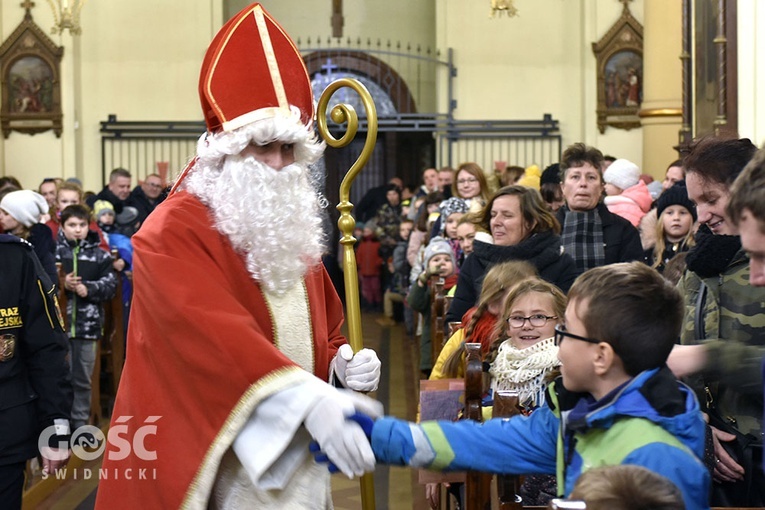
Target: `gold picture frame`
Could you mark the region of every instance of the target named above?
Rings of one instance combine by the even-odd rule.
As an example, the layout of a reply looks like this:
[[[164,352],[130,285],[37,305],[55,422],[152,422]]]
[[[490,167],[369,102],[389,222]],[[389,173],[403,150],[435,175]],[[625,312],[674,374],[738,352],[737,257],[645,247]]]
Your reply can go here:
[[[50,130],[59,138],[62,131],[62,118],[60,80],[60,65],[63,54],[63,47],[58,47],[34,22],[28,8],[21,23],[0,47],[0,87],[2,91],[0,98],[0,128],[7,139],[12,131],[33,135]]]
[[[621,17],[601,39],[591,45],[597,61],[597,122],[600,133],[604,133],[607,126],[628,130],[641,126],[638,114],[643,97],[643,26],[630,14],[626,1]]]

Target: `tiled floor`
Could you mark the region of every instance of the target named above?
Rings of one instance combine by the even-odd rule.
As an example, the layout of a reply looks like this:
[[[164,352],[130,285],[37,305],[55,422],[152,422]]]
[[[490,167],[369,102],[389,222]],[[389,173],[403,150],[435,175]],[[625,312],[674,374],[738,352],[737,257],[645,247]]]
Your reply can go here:
[[[380,389],[373,395],[384,404],[386,414],[414,420],[416,414],[417,378],[415,351],[412,340],[408,338],[402,325],[388,327],[380,326],[376,321],[382,315],[369,313],[362,316],[362,328],[366,346],[376,350],[383,363]],[[409,469],[381,466],[374,472],[376,510],[427,509],[422,486],[417,484],[417,473]],[[83,480],[81,475],[79,480],[69,480],[59,487],[47,492],[48,496],[41,502],[25,504],[24,510],[89,510],[93,509],[98,476]],[[337,510],[362,510],[359,480],[350,480],[336,474],[332,479],[334,504]],[[90,468],[92,473],[97,473],[99,463],[95,461],[85,467]]]

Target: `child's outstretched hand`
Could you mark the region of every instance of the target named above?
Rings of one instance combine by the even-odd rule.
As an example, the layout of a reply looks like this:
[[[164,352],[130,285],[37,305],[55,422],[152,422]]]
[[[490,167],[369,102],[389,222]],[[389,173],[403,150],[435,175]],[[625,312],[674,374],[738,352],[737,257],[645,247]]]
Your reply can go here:
[[[320,449],[319,444],[315,441],[311,441],[309,445],[309,450],[313,455],[316,462],[326,464],[330,473],[336,473],[340,471],[335,464],[331,462],[325,453]],[[345,419],[352,420],[359,424],[368,440],[371,442],[371,435],[374,424],[374,420],[369,416],[360,412],[356,412]]]

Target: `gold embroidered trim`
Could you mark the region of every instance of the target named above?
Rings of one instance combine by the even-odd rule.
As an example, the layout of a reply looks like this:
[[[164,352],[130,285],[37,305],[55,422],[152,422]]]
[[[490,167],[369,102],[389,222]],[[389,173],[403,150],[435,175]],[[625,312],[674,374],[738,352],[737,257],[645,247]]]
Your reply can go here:
[[[224,454],[230,447],[239,432],[251,415],[256,406],[266,398],[275,393],[314,376],[297,367],[285,367],[273,371],[248,388],[234,407],[215,438],[207,450],[206,454],[188,488],[180,508],[191,510],[205,510],[217,475],[219,465]]]

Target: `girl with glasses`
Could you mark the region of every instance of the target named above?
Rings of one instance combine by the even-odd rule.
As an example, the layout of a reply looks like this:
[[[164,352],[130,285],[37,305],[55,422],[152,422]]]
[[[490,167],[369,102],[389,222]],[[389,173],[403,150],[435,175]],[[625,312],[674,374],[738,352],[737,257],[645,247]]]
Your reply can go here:
[[[543,404],[546,384],[556,375],[559,364],[555,342],[555,326],[562,323],[566,305],[566,297],[557,287],[536,277],[524,280],[514,286],[507,296],[502,314],[496,328],[498,339],[492,346],[487,360],[490,364],[491,387],[493,391],[504,390],[517,391],[519,395],[519,403],[529,411]]]
[[[487,358],[492,391],[513,391],[518,393],[518,401],[525,413],[529,414],[545,402],[545,388],[559,373],[558,349],[554,340],[554,327],[563,321],[567,301],[565,295],[555,286],[534,276],[520,282],[511,289],[506,298],[502,313],[496,327],[497,338]],[[557,495],[556,478],[550,475],[530,475],[525,477],[520,493],[525,505],[545,505]]]

